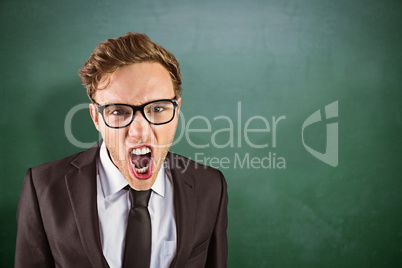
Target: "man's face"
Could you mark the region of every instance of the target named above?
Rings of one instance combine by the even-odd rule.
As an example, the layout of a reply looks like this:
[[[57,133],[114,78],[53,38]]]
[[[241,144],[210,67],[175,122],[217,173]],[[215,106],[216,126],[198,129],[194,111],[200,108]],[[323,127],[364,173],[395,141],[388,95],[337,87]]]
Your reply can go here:
[[[110,157],[115,165],[122,173],[132,188],[139,190],[147,190],[154,184],[155,180],[172,142],[175,134],[178,120],[178,114],[181,103],[181,98],[178,98],[179,102],[176,110],[175,117],[171,122],[161,125],[152,125],[145,119],[140,111],[136,112],[133,122],[128,126],[124,128],[115,129],[107,127],[101,115],[97,114],[97,110],[94,104],[90,105],[91,116],[96,128],[100,132],[108,150]],[[95,98],[96,102],[100,105],[114,104],[118,103],[122,104],[139,105],[152,101],[160,99],[173,99],[175,95],[171,78],[168,72],[161,64],[152,62],[147,62],[143,63],[137,63],[120,68],[109,76],[109,80],[104,77],[98,87],[102,88],[96,92]],[[140,161],[143,163],[140,169],[135,165]]]

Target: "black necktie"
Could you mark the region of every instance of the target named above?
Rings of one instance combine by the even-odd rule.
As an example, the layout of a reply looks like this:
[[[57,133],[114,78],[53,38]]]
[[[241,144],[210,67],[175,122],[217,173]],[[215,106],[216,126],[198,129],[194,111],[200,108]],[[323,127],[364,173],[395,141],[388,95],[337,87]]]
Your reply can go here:
[[[148,210],[148,202],[151,194],[151,190],[143,191],[137,191],[127,186],[129,189],[129,194],[131,205],[129,212],[128,219],[123,264],[123,268],[149,268],[150,264],[151,248],[151,222]]]

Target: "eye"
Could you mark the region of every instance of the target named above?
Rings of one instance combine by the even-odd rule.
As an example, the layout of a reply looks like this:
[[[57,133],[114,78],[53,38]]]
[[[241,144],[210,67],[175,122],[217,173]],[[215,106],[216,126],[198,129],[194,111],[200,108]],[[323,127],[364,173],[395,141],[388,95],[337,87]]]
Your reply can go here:
[[[111,113],[113,115],[117,116],[125,114],[125,111],[120,109],[114,109],[116,110],[112,110]]]
[[[115,105],[116,106],[112,105],[114,106],[110,106],[105,109],[105,115],[110,116],[120,117],[121,116],[127,116],[131,115],[131,108],[123,106]]]
[[[155,106],[151,108],[151,112],[154,113],[159,113],[165,110],[164,109],[164,108],[160,106]]]

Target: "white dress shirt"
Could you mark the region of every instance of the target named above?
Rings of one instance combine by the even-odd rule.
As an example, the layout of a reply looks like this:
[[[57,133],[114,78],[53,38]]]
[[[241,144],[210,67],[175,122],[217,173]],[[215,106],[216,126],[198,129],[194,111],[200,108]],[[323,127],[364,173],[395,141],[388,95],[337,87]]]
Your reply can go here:
[[[97,201],[101,241],[103,253],[108,263],[111,268],[121,268],[123,257],[128,213],[130,206],[128,191],[122,188],[128,185],[127,181],[122,174],[110,159],[104,141],[100,150],[100,157],[97,165],[98,169],[97,180]],[[151,219],[152,239],[152,243],[150,268],[159,268],[168,267],[175,256],[177,244],[176,223],[175,223],[173,199],[173,184],[165,173],[164,165],[162,165],[152,189],[148,207]]]

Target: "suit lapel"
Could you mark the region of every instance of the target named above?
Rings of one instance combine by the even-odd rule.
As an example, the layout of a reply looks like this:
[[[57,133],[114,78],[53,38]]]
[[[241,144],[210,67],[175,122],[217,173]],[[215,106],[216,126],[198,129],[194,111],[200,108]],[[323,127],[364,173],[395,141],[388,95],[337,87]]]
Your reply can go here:
[[[94,268],[95,267],[109,267],[103,255],[101,246],[97,208],[96,160],[99,153],[99,144],[97,144],[88,150],[82,153],[70,163],[74,166],[72,169],[65,177],[68,192],[72,206],[82,244],[87,255]]]
[[[196,211],[196,201],[194,179],[187,171],[186,159],[172,153],[168,153],[167,157],[168,163],[167,167],[168,171],[167,174],[172,178],[174,189],[174,207],[176,224],[177,238],[177,246],[176,255],[171,264],[170,267],[184,267],[186,261],[191,253],[192,248],[191,246],[193,239]]]

